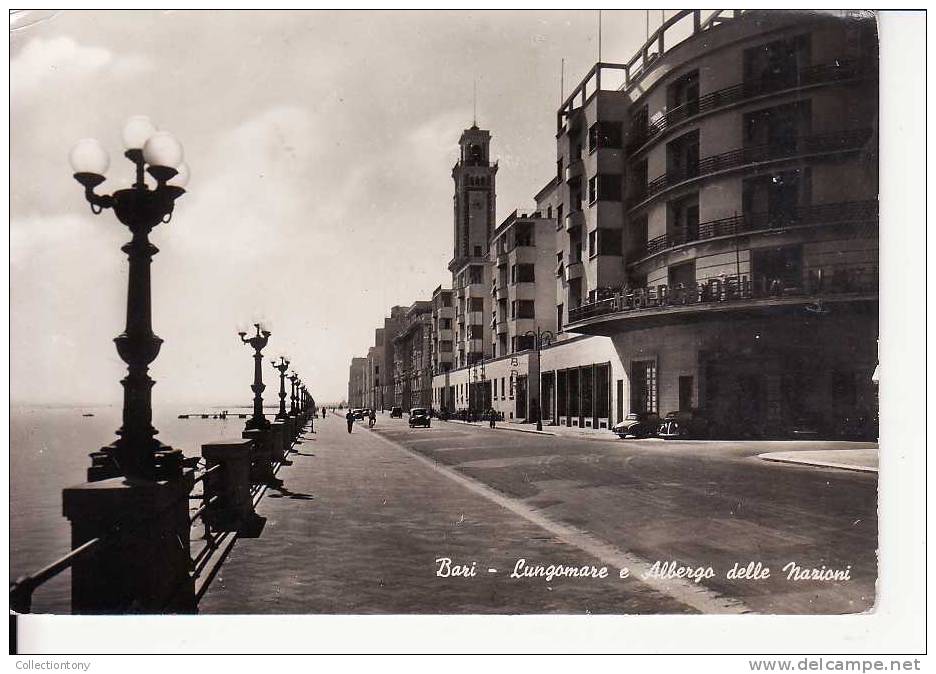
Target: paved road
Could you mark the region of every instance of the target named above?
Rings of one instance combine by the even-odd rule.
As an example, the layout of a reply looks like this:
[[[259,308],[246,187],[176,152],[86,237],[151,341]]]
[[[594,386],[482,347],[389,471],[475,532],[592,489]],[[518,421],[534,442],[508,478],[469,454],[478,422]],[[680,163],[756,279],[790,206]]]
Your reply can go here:
[[[717,575],[702,582],[715,593],[740,600],[751,611],[770,613],[840,613],[865,611],[873,605],[877,563],[877,475],[765,462],[755,455],[781,449],[835,448],[843,443],[631,441],[535,435],[438,421],[429,429],[409,429],[404,421],[380,418],[378,431],[382,436],[503,494],[547,520],[585,532],[652,565],[656,560],[690,566],[711,566]],[[850,569],[848,581],[788,580],[781,568],[792,562],[803,568]],[[729,580],[725,577],[736,561],[743,565],[759,561],[771,569],[771,578],[757,580]]]
[[[609,553],[599,542],[536,519],[536,513],[524,511],[519,502],[477,485],[395,445],[359,425],[348,436],[343,418],[331,416],[315,423],[316,434],[308,434],[289,465],[278,473],[285,481],[284,489],[270,491],[257,508],[267,522],[259,539],[239,539],[200,604],[201,613],[331,613],[689,613],[706,610],[733,610],[732,606],[693,584],[621,579],[616,566],[605,579],[561,578],[509,578],[518,558],[545,563],[602,566]],[[477,563],[476,577],[438,577],[436,560],[442,556],[463,564]],[[411,443],[428,438],[444,441],[441,428],[413,434],[397,421],[388,433],[408,437]],[[629,558],[609,552],[614,561],[626,564]],[[470,437],[467,431],[450,431],[448,435]]]

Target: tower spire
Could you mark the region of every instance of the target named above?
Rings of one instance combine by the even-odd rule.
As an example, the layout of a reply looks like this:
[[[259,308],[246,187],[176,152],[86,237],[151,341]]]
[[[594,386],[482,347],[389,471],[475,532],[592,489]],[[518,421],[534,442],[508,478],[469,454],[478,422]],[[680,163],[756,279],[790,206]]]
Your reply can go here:
[[[473,84],[473,122],[472,126],[476,128],[477,126],[477,78],[475,78]]]

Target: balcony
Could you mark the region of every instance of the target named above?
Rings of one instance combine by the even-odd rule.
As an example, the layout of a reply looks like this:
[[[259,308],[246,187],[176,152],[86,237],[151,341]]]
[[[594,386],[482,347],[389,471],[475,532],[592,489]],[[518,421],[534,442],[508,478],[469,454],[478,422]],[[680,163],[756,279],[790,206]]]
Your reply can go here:
[[[580,208],[568,213],[565,217],[565,229],[567,232],[573,230],[578,227],[582,227],[585,223],[585,218],[584,211]]]
[[[783,78],[767,78],[745,82],[714,91],[667,112],[642,128],[631,128],[631,134],[633,139],[627,146],[628,155],[634,154],[649,142],[684,121],[754,98],[783,91],[853,79],[860,76],[859,68],[853,61],[837,60],[831,63],[812,66],[800,70],[791,77]]]
[[[791,228],[823,224],[866,222],[875,222],[878,218],[878,200],[843,202],[798,207],[778,213],[762,213],[746,214],[702,223],[690,229],[682,228],[650,240],[641,248],[634,251],[635,259],[641,259],[655,255],[671,248],[693,242],[745,233],[783,230]]]
[[[571,262],[565,267],[566,277],[566,281],[569,281],[583,277],[583,263],[580,261]]]
[[[571,161],[569,165],[565,169],[565,173],[564,177],[566,183],[580,178],[584,169],[584,164],[580,156],[576,156]]]
[[[657,194],[683,183],[723,171],[734,169],[751,164],[796,158],[805,156],[829,154],[860,150],[872,137],[873,129],[857,129],[847,131],[800,137],[791,142],[750,146],[707,157],[695,163],[674,171],[670,171],[647,183],[646,191],[632,196],[628,201],[628,207],[633,208],[650,199]]]
[[[762,276],[751,279],[746,275],[708,278],[673,288],[664,285],[625,292],[605,291],[606,297],[570,310],[567,330],[587,334],[609,335],[623,330],[651,327],[668,324],[684,324],[689,319],[708,317],[722,318],[729,312],[759,315],[781,311],[824,313],[823,304],[863,303],[876,308],[878,292],[878,274],[875,266],[867,268],[837,268],[826,273],[822,268],[807,269],[800,282]]]

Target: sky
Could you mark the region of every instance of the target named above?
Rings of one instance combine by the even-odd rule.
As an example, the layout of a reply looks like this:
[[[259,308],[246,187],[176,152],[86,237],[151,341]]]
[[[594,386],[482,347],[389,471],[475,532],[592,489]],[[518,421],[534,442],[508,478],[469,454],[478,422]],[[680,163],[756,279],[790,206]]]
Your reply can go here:
[[[560,94],[560,62],[565,59],[565,92],[578,83],[598,57],[596,11],[344,11],[108,11],[64,11],[10,33],[11,65],[11,402],[84,405],[120,403],[125,369],[111,342],[125,324],[127,263],[120,247],[130,236],[110,211],[92,215],[68,164],[68,151],[79,138],[96,137],[110,152],[111,165],[100,193],[130,186],[133,166],[122,156],[121,131],[127,117],[143,113],[182,142],[192,178],[169,223],[158,226],[149,238],[161,251],[153,260],[153,326],[165,343],[151,370],[154,404],[249,404],[252,375],[251,351],[236,335],[238,326],[262,319],[272,332],[265,361],[285,352],[319,403],[346,397],[350,358],[365,354],[390,307],[429,298],[434,287],[452,281],[446,267],[452,253],[452,168],[461,131],[472,124],[473,84],[477,80],[477,123],[492,132],[492,155],[497,161],[497,222],[519,206],[533,205],[533,195],[550,179],[555,167],[555,116]],[[602,12],[602,60],[627,61],[642,43],[646,28],[644,11]],[[269,393],[275,371],[264,365]],[[652,10],[649,30],[659,24],[658,10]]]

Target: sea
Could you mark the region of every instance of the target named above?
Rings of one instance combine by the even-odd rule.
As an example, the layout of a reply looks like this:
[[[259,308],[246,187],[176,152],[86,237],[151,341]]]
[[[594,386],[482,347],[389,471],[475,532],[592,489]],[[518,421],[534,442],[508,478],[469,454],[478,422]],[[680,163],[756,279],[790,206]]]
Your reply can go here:
[[[121,422],[120,405],[91,407],[20,406],[12,405],[10,420],[10,580],[37,571],[70,551],[70,524],[62,514],[62,488],[85,482],[90,461],[89,454],[114,441]],[[199,456],[201,444],[216,440],[240,437],[245,421],[235,415],[251,412],[245,407],[154,406],[152,423],[159,431],[158,438],[165,444],[182,450],[186,456]],[[66,614],[70,612],[70,572],[66,570],[37,589],[33,595],[32,612]],[[180,414],[209,414],[209,419],[196,418],[179,419]],[[233,415],[223,419],[211,417],[224,409]],[[276,408],[265,410],[268,418],[275,414]]]

